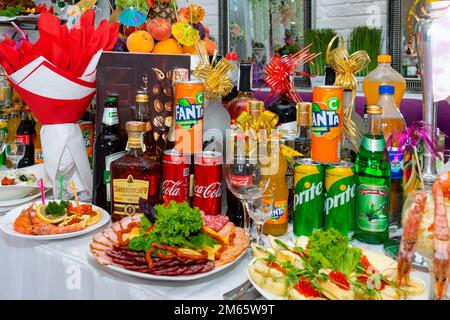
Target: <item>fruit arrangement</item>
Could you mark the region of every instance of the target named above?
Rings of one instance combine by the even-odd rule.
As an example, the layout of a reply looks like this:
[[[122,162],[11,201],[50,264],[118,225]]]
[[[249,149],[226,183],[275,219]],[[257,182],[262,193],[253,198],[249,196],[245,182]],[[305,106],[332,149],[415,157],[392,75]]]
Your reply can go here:
[[[123,25],[122,31],[122,41],[126,42],[125,47],[130,52],[164,54],[197,54],[195,43],[200,40],[205,44],[208,54],[213,55],[217,48],[216,43],[209,38],[210,35],[208,27],[202,24],[206,14],[204,8],[195,4],[191,4],[177,11],[177,6],[175,1],[171,0],[156,0],[150,5],[146,21],[141,26],[129,26]],[[127,5],[125,0],[115,1],[123,5]],[[125,7],[119,7],[125,10]]]
[[[44,12],[48,12],[53,13],[53,7],[47,8],[46,4],[41,4],[35,5],[33,1],[19,0],[8,1],[8,2],[0,0],[0,16],[13,17],[22,15],[35,14],[39,14]]]

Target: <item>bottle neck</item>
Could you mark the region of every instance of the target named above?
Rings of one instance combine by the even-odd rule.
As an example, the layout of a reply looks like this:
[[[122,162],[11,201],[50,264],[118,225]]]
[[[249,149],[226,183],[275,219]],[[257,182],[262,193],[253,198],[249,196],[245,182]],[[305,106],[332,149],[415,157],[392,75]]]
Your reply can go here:
[[[144,122],[148,122],[149,120],[149,103],[147,102],[137,102],[135,108],[135,121]]]
[[[143,137],[142,132],[128,132],[128,139],[127,150],[128,154],[133,155],[142,155],[143,153]]]
[[[104,131],[110,133],[117,131],[119,127],[119,121],[117,108],[113,107],[105,107],[102,120],[103,128]]]
[[[309,126],[300,125],[300,123],[297,127],[297,138],[300,139],[309,139],[311,136],[311,130]]]
[[[379,135],[383,135],[382,128],[382,126],[381,115],[377,114],[368,114],[367,130],[367,134],[369,134],[375,136]]]

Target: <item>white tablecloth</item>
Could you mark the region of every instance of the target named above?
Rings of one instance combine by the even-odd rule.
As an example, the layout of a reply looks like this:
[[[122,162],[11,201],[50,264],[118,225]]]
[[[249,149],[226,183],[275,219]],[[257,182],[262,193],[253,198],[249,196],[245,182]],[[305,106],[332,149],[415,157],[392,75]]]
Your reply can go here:
[[[89,249],[89,244],[93,234],[71,239],[48,242],[27,240],[12,237],[0,231],[0,299],[84,299],[88,300],[101,299],[144,299],[148,300],[157,299],[215,300],[222,299],[222,295],[247,280],[246,272],[247,258],[243,258],[229,269],[203,279],[186,282],[149,281],[110,272],[97,265],[88,255]]]

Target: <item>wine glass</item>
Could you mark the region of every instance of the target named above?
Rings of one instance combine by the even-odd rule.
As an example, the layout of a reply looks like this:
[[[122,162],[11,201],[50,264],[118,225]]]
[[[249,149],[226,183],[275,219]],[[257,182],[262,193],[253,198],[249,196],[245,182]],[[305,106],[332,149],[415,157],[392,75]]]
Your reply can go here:
[[[264,215],[264,211],[259,212],[255,212],[254,207],[254,202],[261,197],[266,190],[270,180],[269,176],[264,174],[263,165],[260,159],[247,155],[241,156],[235,156],[226,164],[225,169],[226,180],[228,188],[242,203],[244,208],[244,225],[245,233],[250,236],[251,234],[251,225],[249,217],[255,218],[255,223],[259,223]]]
[[[13,168],[15,169],[17,168],[20,161],[24,156],[25,155],[26,145],[22,143],[7,143],[5,148],[6,152],[7,160],[11,161],[13,165]]]
[[[264,242],[262,238],[262,230],[265,223],[271,218],[274,207],[274,190],[268,188],[261,197],[255,200],[252,205],[254,209],[249,211],[250,217],[256,225],[256,244],[261,245],[259,246],[264,246]]]

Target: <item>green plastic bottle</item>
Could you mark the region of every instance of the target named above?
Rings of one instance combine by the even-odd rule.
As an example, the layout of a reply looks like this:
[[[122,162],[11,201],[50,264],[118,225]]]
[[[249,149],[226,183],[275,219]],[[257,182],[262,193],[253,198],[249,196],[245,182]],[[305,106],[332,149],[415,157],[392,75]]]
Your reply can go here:
[[[368,132],[364,136],[355,164],[358,185],[356,199],[356,227],[354,238],[362,242],[370,244],[384,244],[389,238],[390,197],[391,179],[391,167],[389,157],[386,148],[386,144],[382,130],[381,120],[382,108],[379,106],[371,105],[367,107],[368,120],[367,127]]]

